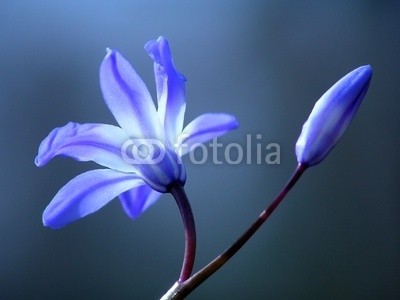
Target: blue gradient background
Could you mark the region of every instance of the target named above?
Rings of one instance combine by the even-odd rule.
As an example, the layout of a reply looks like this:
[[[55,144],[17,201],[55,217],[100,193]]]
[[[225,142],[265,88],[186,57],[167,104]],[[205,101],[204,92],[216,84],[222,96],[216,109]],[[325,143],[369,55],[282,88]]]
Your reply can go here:
[[[41,222],[41,213],[60,187],[79,173],[94,168],[93,163],[79,163],[69,159],[57,158],[44,168],[36,168],[33,162],[40,142],[52,129],[69,121],[115,123],[102,98],[98,81],[98,69],[108,47],[117,48],[131,61],[154,95],[155,91],[152,63],[143,48],[145,42],[162,34],[170,40],[177,68],[188,78],[186,123],[203,112],[229,112],[236,115],[242,125],[238,130],[221,138],[221,142],[244,142],[247,134],[262,134],[263,144],[274,142],[281,144],[281,164],[276,166],[248,164],[214,166],[210,161],[204,165],[187,164],[188,180],[186,187],[195,213],[198,230],[197,270],[228,246],[255,218],[279,191],[295,167],[294,145],[303,124],[314,103],[325,90],[348,71],[367,63],[372,65],[374,73],[370,90],[354,121],[338,146],[322,164],[308,171],[267,223],[231,261],[193,293],[188,299],[400,299],[400,279],[399,115],[400,107],[400,1],[133,1],[0,1],[0,134],[1,138],[0,257],[0,299],[158,299],[173,283],[179,274],[183,249],[183,231],[178,211],[171,196],[166,195],[135,223],[125,216],[118,201],[113,201],[97,213],[59,230],[44,228]]]

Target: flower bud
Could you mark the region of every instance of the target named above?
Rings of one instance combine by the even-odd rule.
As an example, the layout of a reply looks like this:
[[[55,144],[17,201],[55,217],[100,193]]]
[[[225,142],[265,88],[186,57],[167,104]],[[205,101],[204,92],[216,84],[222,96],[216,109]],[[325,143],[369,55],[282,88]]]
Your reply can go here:
[[[296,144],[296,154],[298,163],[307,166],[312,166],[317,164],[322,161],[336,144],[352,120],[368,89],[373,71],[369,65],[364,65],[352,71],[342,78],[326,92],[316,103],[309,117],[303,126],[302,131]]]

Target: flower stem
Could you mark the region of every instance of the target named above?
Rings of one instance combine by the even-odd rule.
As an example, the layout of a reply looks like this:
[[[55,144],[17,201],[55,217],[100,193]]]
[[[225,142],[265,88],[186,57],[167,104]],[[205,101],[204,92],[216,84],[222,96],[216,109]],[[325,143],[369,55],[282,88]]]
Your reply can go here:
[[[219,269],[231,258],[238,252],[241,248],[253,235],[268,218],[280,203],[295,184],[307,168],[307,166],[299,164],[288,182],[275,199],[259,216],[255,222],[239,237],[239,239],[226,250],[207,265],[187,280],[183,282],[175,284],[162,299],[183,299]]]
[[[196,249],[196,232],[194,219],[191,207],[183,186],[176,184],[171,186],[170,191],[174,198],[179,208],[182,217],[185,233],[185,249],[183,263],[178,283],[186,281],[190,276],[192,272],[194,264]]]

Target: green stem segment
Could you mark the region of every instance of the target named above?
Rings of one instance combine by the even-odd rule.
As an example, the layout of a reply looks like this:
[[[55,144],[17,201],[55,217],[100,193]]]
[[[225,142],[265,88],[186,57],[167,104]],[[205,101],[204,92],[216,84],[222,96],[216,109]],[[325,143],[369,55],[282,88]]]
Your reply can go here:
[[[177,184],[171,186],[170,191],[174,198],[179,208],[182,218],[184,227],[185,235],[185,250],[183,263],[179,279],[179,283],[186,281],[190,276],[192,272],[194,264],[196,249],[196,232],[194,219],[191,207],[183,186]]]
[[[261,213],[257,219],[239,238],[236,242],[202,269],[185,281],[175,283],[172,287],[162,298],[163,300],[176,299],[174,300],[183,299],[202,283],[219,269],[231,258],[238,252],[241,248],[253,235],[268,218],[285,197],[307,168],[307,166],[299,164],[293,174],[291,178],[272,203]]]

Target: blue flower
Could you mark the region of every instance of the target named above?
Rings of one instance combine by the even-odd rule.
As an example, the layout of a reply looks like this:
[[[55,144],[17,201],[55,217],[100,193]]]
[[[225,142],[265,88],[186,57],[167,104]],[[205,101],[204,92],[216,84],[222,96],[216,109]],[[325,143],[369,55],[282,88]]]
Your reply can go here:
[[[307,166],[312,166],[317,164],[322,161],[336,144],[352,120],[368,89],[372,75],[372,70],[369,64],[358,68],[352,71],[342,78],[326,92],[316,103],[307,121],[304,123],[301,134],[296,144],[296,154],[298,163]]]
[[[79,161],[93,161],[106,168],[89,171],[77,176],[60,189],[43,213],[43,224],[54,228],[58,228],[96,211],[118,196],[125,211],[130,218],[137,218],[174,184],[184,185],[186,178],[185,169],[180,157],[189,152],[194,145],[205,142],[236,128],[239,122],[231,115],[221,113],[200,115],[183,129],[184,116],[186,103],[185,98],[185,78],[174,67],[168,42],[164,37],[146,43],[145,48],[154,62],[154,70],[156,82],[158,108],[157,110],[145,84],[133,68],[118,51],[108,49],[100,68],[100,84],[105,101],[120,127],[104,124],[85,124],[69,123],[62,127],[54,129],[41,143],[35,162],[38,167],[43,166],[56,155],[68,156]]]

